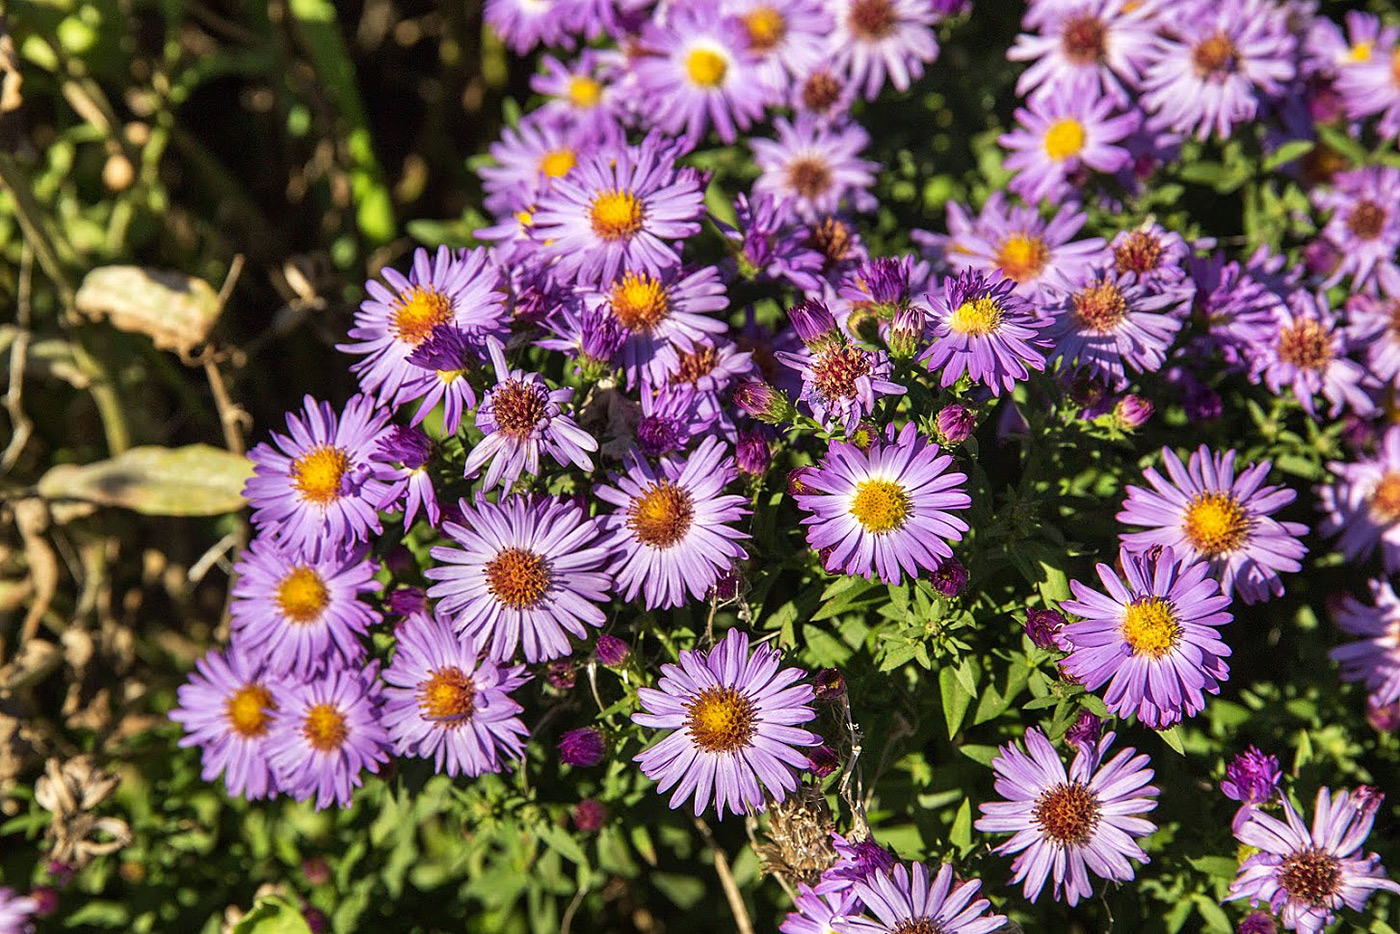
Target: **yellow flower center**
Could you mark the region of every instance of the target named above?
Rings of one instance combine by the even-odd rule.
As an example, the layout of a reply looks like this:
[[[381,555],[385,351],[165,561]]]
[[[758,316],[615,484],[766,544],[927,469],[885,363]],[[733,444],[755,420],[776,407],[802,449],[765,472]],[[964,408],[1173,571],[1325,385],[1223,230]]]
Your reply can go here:
[[[399,296],[398,303],[393,312],[392,326],[398,340],[416,347],[429,338],[437,327],[450,321],[453,313],[452,303],[446,294],[436,289],[414,286],[405,294]]]
[[[949,328],[958,333],[980,337],[997,331],[1002,321],[1003,311],[999,304],[991,297],[981,297],[961,304],[948,319]]]
[[[644,209],[640,200],[630,191],[612,189],[596,193],[590,207],[590,220],[594,232],[604,240],[617,240],[630,237],[641,229],[644,217]]]
[[[577,158],[573,149],[563,148],[548,153],[542,158],[539,164],[539,171],[547,177],[556,178],[563,176],[577,165]]]
[[[1237,550],[1247,539],[1250,526],[1250,517],[1242,506],[1232,495],[1224,493],[1212,493],[1198,496],[1187,506],[1183,521],[1183,529],[1188,540],[1203,556],[1212,557]]]
[[[339,749],[348,734],[345,716],[331,704],[319,703],[310,708],[302,722],[302,733],[313,749],[325,753]]]
[[[648,331],[666,317],[670,308],[666,288],[660,280],[645,273],[627,273],[612,286],[610,300],[613,312],[621,324],[632,330]]]
[[[627,524],[641,543],[658,548],[671,548],[683,539],[691,526],[694,516],[693,502],[689,494],[669,480],[660,480],[647,487],[629,506]]]
[[[232,695],[228,700],[226,708],[226,715],[233,731],[244,738],[255,738],[265,735],[268,730],[272,713],[277,709],[270,692],[260,685],[250,683]]]
[[[439,722],[448,726],[455,727],[469,720],[474,712],[475,686],[471,679],[456,666],[431,670],[429,679],[417,685],[417,698],[422,719]]]
[[[342,480],[350,465],[348,455],[341,449],[326,445],[310,450],[294,460],[290,470],[293,485],[303,499],[325,506],[338,499],[341,494]]]
[[[700,47],[690,50],[685,63],[687,74],[693,82],[703,87],[715,87],[722,83],[728,70],[728,60],[712,49]]]
[[[548,562],[540,555],[524,549],[512,547],[501,550],[484,568],[488,588],[498,601],[514,609],[523,609],[537,605],[548,589],[551,579]]]
[[[1179,639],[1181,630],[1172,605],[1160,597],[1146,597],[1134,601],[1127,606],[1122,624],[1122,637],[1136,656],[1147,655],[1159,659],[1172,651]]]
[[[599,103],[602,95],[602,84],[590,76],[578,75],[570,79],[567,90],[567,95],[570,102],[575,108],[582,110],[591,109]]]
[[[1046,132],[1044,139],[1045,150],[1051,160],[1059,162],[1078,155],[1084,147],[1086,136],[1082,123],[1072,118],[1064,118],[1053,123]]]
[[[700,692],[686,707],[688,715],[685,725],[696,745],[707,753],[732,753],[748,745],[755,731],[756,713],[753,702],[730,687],[709,687]]]
[[[329,591],[319,574],[310,566],[300,566],[293,569],[279,584],[275,599],[284,616],[291,622],[305,624],[317,619],[329,602]]]
[[[1345,60],[1351,63],[1363,63],[1367,62],[1371,59],[1374,45],[1372,41],[1363,41],[1351,47],[1346,55]]]
[[[775,47],[784,37],[786,30],[785,20],[780,11],[771,6],[764,5],[755,8],[742,17],[748,36],[751,49],[760,53],[768,51]]]
[[[1015,233],[1006,238],[1001,244],[995,259],[997,265],[1007,277],[1018,283],[1023,283],[1039,275],[1049,260],[1051,251],[1040,236],[1026,233]]]
[[[1400,518],[1400,472],[1387,472],[1382,477],[1370,497],[1370,510],[1373,516],[1384,522],[1393,522]]]
[[[902,486],[889,480],[866,479],[858,484],[849,510],[866,532],[876,535],[886,534],[904,527],[910,514],[910,503],[908,495]]]

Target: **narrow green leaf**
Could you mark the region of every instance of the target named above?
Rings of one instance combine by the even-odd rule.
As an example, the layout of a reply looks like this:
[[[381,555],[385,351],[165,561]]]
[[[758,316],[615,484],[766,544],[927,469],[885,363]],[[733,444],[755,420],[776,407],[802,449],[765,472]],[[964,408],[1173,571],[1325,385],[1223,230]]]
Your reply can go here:
[[[1159,736],[1176,752],[1180,755],[1185,755],[1184,745],[1179,726],[1175,725],[1164,730],[1157,731]]]
[[[945,667],[939,671],[939,683],[944,712],[950,738],[956,734],[970,705],[972,697],[959,684],[955,671],[950,667]]]
[[[972,845],[972,818],[970,800],[964,798],[950,830],[949,840],[964,856]]]

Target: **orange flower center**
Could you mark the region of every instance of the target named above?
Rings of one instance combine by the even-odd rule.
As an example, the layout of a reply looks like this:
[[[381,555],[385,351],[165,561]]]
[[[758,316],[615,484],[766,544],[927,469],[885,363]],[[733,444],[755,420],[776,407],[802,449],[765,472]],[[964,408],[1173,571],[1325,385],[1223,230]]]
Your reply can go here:
[[[1032,815],[1043,835],[1061,846],[1086,846],[1090,841],[1099,818],[1100,806],[1097,796],[1084,784],[1076,782],[1058,784],[1042,793],[1033,808]]]
[[[1383,231],[1387,215],[1385,210],[1382,206],[1371,200],[1362,200],[1355,205],[1347,217],[1346,226],[1351,233],[1361,239],[1374,241]]]
[[[709,687],[700,692],[686,707],[688,715],[685,725],[696,745],[707,753],[733,753],[747,746],[755,732],[756,711],[753,702],[730,687]]]
[[[1122,636],[1134,655],[1147,655],[1155,659],[1163,657],[1174,649],[1180,637],[1181,630],[1171,603],[1159,597],[1145,597],[1133,601],[1126,607],[1122,627]]]
[[[814,199],[828,190],[832,182],[832,175],[829,165],[822,159],[810,156],[795,159],[787,168],[789,186],[801,196],[808,199]]]
[[[1249,515],[1242,506],[1232,495],[1225,493],[1212,493],[1198,496],[1191,501],[1184,514],[1183,526],[1187,539],[1199,552],[1207,557],[1213,557],[1236,550],[1247,540],[1251,522]]]
[[[1114,249],[1115,271],[1121,273],[1133,272],[1141,275],[1157,269],[1163,252],[1163,248],[1160,239],[1153,234],[1146,231],[1136,230],[1128,234]]]
[[[1192,53],[1192,63],[1197,76],[1203,78],[1224,75],[1235,71],[1237,63],[1237,51],[1230,39],[1223,33],[1217,33],[1196,46]]]
[[[860,482],[849,507],[849,513],[854,516],[865,531],[874,535],[882,535],[903,528],[911,513],[911,504],[907,492],[900,484],[887,480],[868,479]]]
[[[1006,238],[1001,244],[995,259],[996,264],[1007,277],[1018,283],[1023,283],[1036,277],[1042,272],[1050,258],[1050,250],[1040,236],[1027,233],[1016,233]]]
[[[669,300],[666,287],[660,280],[645,273],[627,273],[612,286],[610,300],[613,313],[623,325],[631,330],[648,331],[666,317],[669,311]]]
[[[513,438],[521,440],[529,438],[548,417],[548,401],[538,387],[518,380],[511,380],[500,385],[493,395],[493,410],[498,430]]]
[[[342,490],[342,481],[350,465],[349,457],[343,450],[326,444],[305,453],[295,459],[290,469],[293,485],[302,498],[325,507],[340,497]]]
[[[475,687],[471,679],[456,666],[431,670],[429,679],[417,685],[417,698],[422,719],[441,723],[453,728],[470,720],[474,712]]]
[[[1337,859],[1322,849],[1313,846],[1292,853],[1283,861],[1278,874],[1279,884],[1291,897],[1317,907],[1325,906],[1338,891],[1342,875],[1340,865]]]
[[[644,218],[644,208],[641,201],[632,192],[616,189],[596,193],[590,205],[590,220],[593,231],[602,239],[611,241],[629,238],[641,229]]]
[[[498,601],[514,609],[522,609],[536,606],[548,590],[551,578],[548,562],[540,555],[522,548],[512,547],[501,550],[486,564],[484,570],[488,588]]]
[[[759,53],[770,51],[782,40],[786,32],[786,23],[781,11],[771,6],[763,5],[755,8],[742,17],[748,36],[750,48]]]
[[[693,521],[694,507],[690,495],[671,481],[662,479],[652,484],[630,503],[627,524],[641,543],[658,548],[669,548],[684,539]]]
[[[268,730],[272,714],[277,708],[270,693],[260,685],[250,682],[227,699],[226,715],[233,731],[244,738],[256,738],[265,735]]]
[[[450,321],[453,313],[452,301],[442,292],[430,287],[413,286],[407,293],[401,295],[393,312],[393,329],[398,340],[417,347],[430,337],[437,327]]]
[[[855,37],[865,42],[874,42],[884,39],[893,33],[897,22],[897,15],[890,0],[856,0],[850,6],[848,16],[848,25]]]
[[[1107,31],[1103,22],[1097,17],[1087,14],[1081,14],[1070,19],[1065,23],[1061,36],[1062,50],[1067,59],[1076,64],[1088,64],[1099,60],[1105,55]]]
[[[344,715],[331,704],[319,703],[310,708],[304,718],[302,725],[302,733],[313,749],[325,753],[340,749],[348,734],[347,724]]]
[[[1115,284],[1106,280],[1101,280],[1075,293],[1072,299],[1073,314],[1080,327],[1110,334],[1126,317],[1127,305],[1125,298]]]
[[[1282,328],[1278,340],[1279,359],[1303,369],[1323,370],[1332,358],[1331,340],[1319,321],[1309,318],[1300,318],[1291,325]]]
[[[1370,495],[1370,511],[1372,515],[1383,522],[1389,523],[1400,519],[1400,472],[1386,472]]]
[[[320,575],[311,566],[297,566],[278,585],[275,600],[284,617],[293,623],[302,624],[310,623],[319,617],[329,602],[329,591]]]

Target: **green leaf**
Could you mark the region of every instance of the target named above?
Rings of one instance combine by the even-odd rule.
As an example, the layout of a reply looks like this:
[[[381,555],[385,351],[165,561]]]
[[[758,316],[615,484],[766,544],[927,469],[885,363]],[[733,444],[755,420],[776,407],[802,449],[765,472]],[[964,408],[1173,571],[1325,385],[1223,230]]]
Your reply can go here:
[[[962,744],[958,748],[963,755],[984,766],[990,766],[1000,750],[995,746],[970,744]]]
[[[104,506],[125,508],[147,515],[180,516],[215,516],[237,511],[244,507],[243,486],[254,470],[248,458],[203,443],[173,449],[155,446],[134,447],[115,458],[85,465],[56,465],[40,478],[37,489],[42,497],[52,500],[82,500]]]
[[[587,855],[577,841],[565,829],[553,824],[546,824],[538,828],[539,835],[546,844],[565,858],[578,865],[586,868],[590,866]]]
[[[1220,879],[1233,880],[1238,872],[1238,862],[1234,859],[1217,856],[1207,856],[1196,858],[1187,858],[1188,864],[1209,877]]]
[[[311,934],[311,930],[298,907],[288,898],[278,895],[268,895],[257,900],[252,909],[233,927],[233,934]]]
[[[1179,726],[1175,725],[1164,730],[1157,731],[1159,736],[1176,752],[1180,755],[1185,755],[1184,745]]]
[[[1295,140],[1283,144],[1263,161],[1263,168],[1269,171],[1273,171],[1304,156],[1314,148],[1314,142],[1310,140]]]
[[[950,738],[955,735],[964,718],[972,700],[972,695],[963,689],[953,668],[945,667],[939,671],[939,683],[944,712]]]
[[[964,855],[972,848],[972,821],[970,800],[964,798],[950,830],[949,841]]]

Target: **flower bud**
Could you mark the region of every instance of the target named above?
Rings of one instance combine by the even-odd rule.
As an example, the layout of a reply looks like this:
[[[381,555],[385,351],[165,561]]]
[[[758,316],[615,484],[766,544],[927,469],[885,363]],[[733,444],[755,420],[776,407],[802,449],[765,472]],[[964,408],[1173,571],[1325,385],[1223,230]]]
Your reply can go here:
[[[955,447],[965,442],[976,426],[976,414],[963,405],[954,403],[944,407],[936,416],[935,431],[936,438],[941,445],[948,447]]]
[[[1143,397],[1131,393],[1119,399],[1113,410],[1114,421],[1123,431],[1132,431],[1144,424],[1154,412],[1154,407],[1152,403]]]
[[[572,816],[576,828],[582,832],[595,832],[603,827],[608,818],[608,809],[603,803],[592,797],[581,801],[575,806]]]
[[[911,359],[917,355],[922,346],[925,329],[926,314],[923,308],[917,305],[910,305],[900,309],[895,315],[889,330],[888,345],[891,356],[896,359],[904,360]]]
[[[949,557],[941,563],[931,576],[931,583],[934,590],[945,597],[956,597],[965,589],[968,579],[968,573],[966,567],[954,557]]]
[[[817,473],[817,469],[810,466],[794,468],[789,472],[787,480],[787,491],[790,496],[808,495],[816,491],[804,484],[803,480]]]
[[[740,382],[734,391],[732,397],[735,404],[744,413],[757,420],[776,425],[789,421],[795,412],[789,399],[781,392],[758,377],[749,377]]]
[[[1083,711],[1073,725],[1066,731],[1065,738],[1068,743],[1077,749],[1096,744],[1102,736],[1103,720],[1088,711]]]
[[[1025,624],[1025,631],[1035,645],[1043,649],[1052,650],[1058,648],[1058,633],[1067,622],[1062,614],[1055,610],[1045,609],[1028,609]]]
[[[1262,911],[1255,911],[1242,920],[1237,929],[1237,934],[1277,934],[1278,930],[1276,922],[1272,915]]]
[[[741,432],[736,445],[736,459],[738,468],[741,473],[758,477],[766,473],[771,461],[771,450],[767,438],[759,432]]]
[[[562,734],[558,746],[560,761],[571,766],[585,768],[597,765],[604,757],[606,750],[606,741],[601,731],[595,727],[586,727],[568,731]]]
[[[789,309],[788,315],[794,329],[803,343],[811,350],[816,350],[840,341],[840,332],[835,318],[824,303],[815,299],[806,299]]]
[[[575,685],[577,673],[575,663],[570,659],[560,659],[548,663],[546,677],[549,684],[558,690],[565,691],[572,689]]]
[[[617,667],[624,663],[630,654],[630,647],[626,641],[606,633],[598,634],[594,648],[594,655],[601,664],[610,667]]]
[[[808,752],[808,769],[818,778],[824,778],[837,770],[840,765],[840,759],[835,750],[823,743]]]
[[[846,692],[846,684],[843,676],[837,668],[824,668],[817,672],[814,679],[814,695],[816,700],[826,702],[834,702],[844,696]]]

